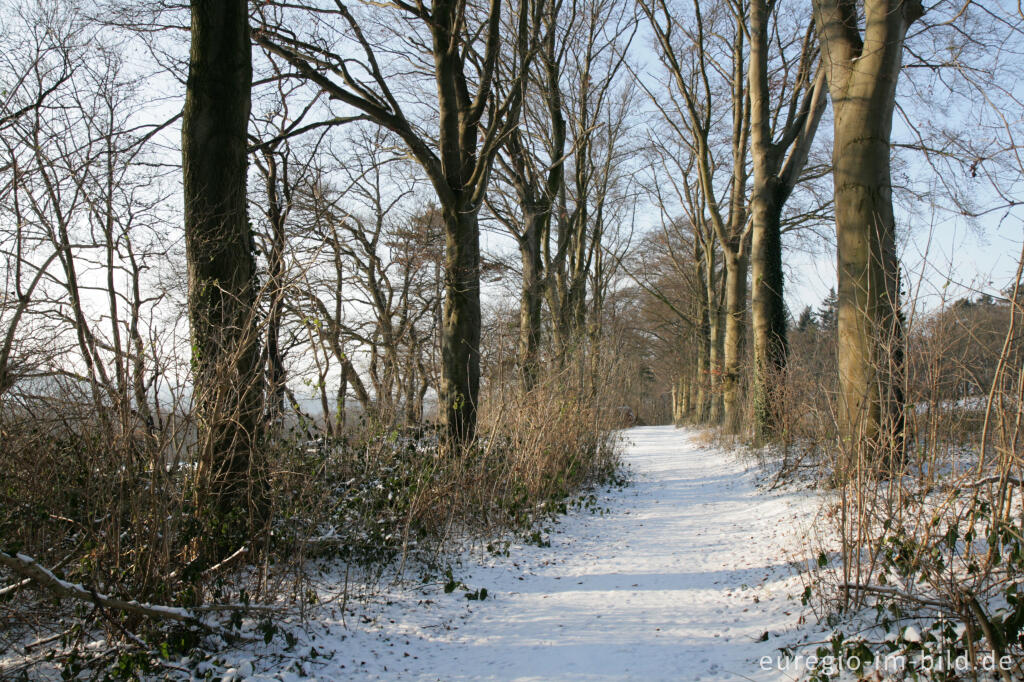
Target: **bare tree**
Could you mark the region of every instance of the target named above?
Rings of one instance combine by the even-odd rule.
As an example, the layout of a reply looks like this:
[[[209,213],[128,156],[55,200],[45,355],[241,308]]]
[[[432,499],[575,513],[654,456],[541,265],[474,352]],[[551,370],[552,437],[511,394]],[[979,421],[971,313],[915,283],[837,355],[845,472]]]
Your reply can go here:
[[[501,179],[513,188],[517,205],[501,201],[500,192],[491,192],[491,210],[517,241],[521,263],[520,320],[518,353],[521,383],[526,392],[533,388],[539,373],[542,329],[542,307],[547,273],[543,256],[549,238],[555,203],[563,190],[565,178],[565,155],[567,134],[562,99],[562,80],[568,48],[566,20],[562,12],[563,2],[550,2],[544,17],[544,29],[539,54],[535,62],[537,72],[530,81],[531,87],[523,106],[522,124],[510,131],[497,159]]]
[[[292,14],[295,24],[270,19],[272,3],[260,14],[266,20],[255,38],[268,52],[289,62],[299,75],[336,100],[395,133],[424,170],[435,191],[444,219],[446,239],[445,293],[442,344],[441,412],[449,437],[460,443],[474,439],[479,388],[480,296],[479,212],[487,189],[492,162],[505,135],[518,124],[527,69],[536,49],[543,3],[524,2],[511,12],[516,16],[514,33],[505,41],[500,32],[504,8],[500,0],[492,0],[486,8],[450,0],[431,4],[397,2],[387,5],[388,15],[413,32],[407,41],[411,52],[427,56],[431,62],[422,66],[436,86],[437,134],[433,138],[409,117],[393,86],[402,79],[381,69],[378,53],[394,48],[386,43],[375,44],[354,13],[341,1]],[[361,60],[331,51],[323,41],[303,39],[296,29],[299,22],[326,16],[347,28],[348,45],[362,54]],[[515,55],[509,73],[500,68],[499,52],[505,48]],[[498,80],[506,80],[505,97],[498,97]]]
[[[702,208],[694,223],[708,221],[721,248],[725,269],[724,291],[725,301],[724,356],[721,371],[721,385],[726,429],[739,429],[742,409],[742,378],[745,354],[747,291],[750,239],[746,191],[748,179],[747,157],[749,148],[750,100],[746,85],[744,8],[715,5],[707,16],[700,2],[693,2],[692,25],[688,25],[670,9],[665,0],[640,3],[656,38],[662,63],[669,76],[670,89],[666,98],[651,93],[652,100],[675,133],[689,142]],[[714,148],[719,120],[728,120],[728,157],[727,172],[718,171],[722,163]],[[724,188],[718,174],[727,175]],[[711,280],[714,271],[709,268],[705,274]],[[688,45],[694,48],[690,57]]]
[[[825,73],[823,69],[816,70],[817,58],[816,40],[811,27],[805,31],[793,72],[789,73],[787,55],[782,54],[782,67],[774,72],[775,94],[769,79],[771,43],[769,38],[773,14],[777,33],[779,4],[766,0],[750,0],[749,27],[750,41],[749,84],[751,108],[751,152],[754,179],[750,201],[751,221],[752,318],[754,363],[753,394],[755,430],[759,437],[776,436],[772,406],[780,396],[773,393],[773,388],[781,385],[786,362],[787,350],[782,248],[782,211],[803,170],[825,105]],[[779,40],[781,53],[785,48]]]
[[[329,319],[366,358],[366,372],[373,395],[372,416],[389,423],[402,415],[418,419],[422,412],[422,395],[433,379],[423,355],[432,347],[431,319],[439,301],[440,233],[436,209],[424,208],[416,195],[418,177],[414,176],[405,157],[392,153],[392,135],[379,128],[358,131],[347,139],[350,154],[337,160],[336,176],[346,179],[341,190],[318,192],[317,224],[333,258],[339,260],[348,274],[344,304],[352,310],[353,322],[342,322],[323,301],[314,302],[318,311]]]
[[[693,176],[695,160],[688,143],[678,135],[679,130],[668,115],[668,109],[662,109],[662,125],[652,131],[649,144],[653,157],[649,191],[659,210],[661,221],[659,231],[664,235],[659,243],[670,249],[671,258],[681,269],[686,262],[701,294],[696,303],[693,320],[696,331],[697,362],[695,372],[694,418],[699,423],[717,423],[721,420],[722,406],[721,372],[724,331],[724,321],[722,313],[724,269],[717,235],[707,216],[704,195]],[[677,315],[683,309],[676,307]]]
[[[283,327],[303,351],[296,354],[292,376],[315,388],[328,434],[336,434],[346,425],[346,396],[351,391],[365,416],[374,423],[391,424],[400,419],[412,424],[422,420],[425,393],[437,387],[437,347],[443,265],[443,227],[439,210],[424,203],[419,190],[424,181],[416,165],[397,149],[394,135],[379,126],[355,125],[331,131],[311,153],[314,160],[305,162],[309,171],[292,177],[291,199],[292,217],[287,232],[289,254],[286,279],[290,283],[283,297]],[[290,394],[293,406],[299,402]]]
[[[564,75],[563,106],[571,148],[565,160],[567,169],[555,206],[555,231],[543,248],[554,349],[558,364],[563,364],[575,349],[580,363],[586,359],[583,344],[587,341],[588,283],[591,295],[600,292],[592,278],[601,267],[612,212],[625,170],[626,123],[629,119],[632,84],[625,79],[627,50],[637,32],[637,20],[632,10],[603,0],[573,7],[577,25],[570,39],[569,67]]]
[[[840,418],[842,437],[854,443],[863,439],[879,447],[899,449],[903,425],[900,373],[901,320],[899,313],[899,270],[896,252],[890,164],[890,141],[896,92],[907,29],[924,11],[919,0],[866,0],[863,5],[865,23],[862,31],[857,3],[847,0],[814,0],[814,14],[834,115],[834,140],[833,163],[838,251]]]
[[[626,122],[633,112],[622,103],[629,99],[629,83],[622,77],[627,51],[636,30],[636,19],[626,6],[600,0],[592,2],[553,3],[545,18],[545,30],[524,108],[523,125],[509,133],[496,171],[502,184],[490,193],[490,208],[518,242],[522,272],[518,353],[521,383],[528,391],[537,379],[541,346],[542,305],[546,299],[550,313],[552,343],[556,364],[563,364],[575,344],[582,351],[586,335],[599,336],[597,327],[587,324],[588,292],[593,311],[601,308],[592,296],[602,293],[609,269],[603,267],[607,241],[604,232],[615,213],[627,162]],[[600,316],[595,314],[590,320],[598,324]]]
[[[0,164],[0,204],[8,209],[6,219],[13,223],[14,231],[4,233],[2,242],[5,279],[0,308],[3,335],[0,344],[0,398],[22,378],[33,371],[33,366],[42,361],[47,349],[26,342],[23,325],[31,315],[30,308],[36,301],[37,291],[45,282],[49,268],[59,255],[57,250],[36,254],[25,213],[35,205],[23,196],[26,186],[28,154],[33,136],[30,131],[42,120],[36,113],[46,100],[56,94],[72,75],[71,62],[78,55],[70,35],[74,29],[58,13],[40,17],[18,8],[7,9],[1,17],[10,28],[26,28],[17,44],[7,46],[0,58],[0,72],[6,85],[0,107],[0,130],[4,156]]]
[[[5,391],[24,378],[23,390],[41,397],[54,391],[58,382],[88,397],[96,417],[116,439],[127,437],[140,424],[152,420],[154,372],[151,315],[163,296],[146,272],[155,264],[155,254],[168,246],[157,234],[164,228],[159,207],[165,199],[148,155],[151,139],[163,126],[138,123],[140,81],[126,76],[120,52],[101,38],[75,11],[53,11],[35,8],[30,31],[39,31],[25,46],[7,52],[8,66],[23,58],[20,91],[7,104],[20,112],[7,120],[2,141],[2,220],[11,228],[0,235],[8,284],[0,309],[5,331],[0,346],[0,386]],[[50,348],[45,352],[32,339],[44,335]],[[67,63],[80,62],[75,74],[64,73]],[[50,96],[60,99],[60,107],[42,103]]]
[[[254,497],[257,431],[261,407],[260,357],[256,313],[256,270],[253,237],[247,214],[246,180],[248,164],[247,131],[250,111],[252,70],[247,1],[235,0],[212,4],[195,0],[191,3],[192,15],[190,66],[182,129],[182,159],[184,175],[185,230],[189,281],[188,303],[194,370],[194,407],[199,429],[199,458],[198,481],[201,504],[220,528],[237,529],[240,521],[251,524],[257,520],[259,502]],[[247,511],[247,518],[238,519],[239,508]]]

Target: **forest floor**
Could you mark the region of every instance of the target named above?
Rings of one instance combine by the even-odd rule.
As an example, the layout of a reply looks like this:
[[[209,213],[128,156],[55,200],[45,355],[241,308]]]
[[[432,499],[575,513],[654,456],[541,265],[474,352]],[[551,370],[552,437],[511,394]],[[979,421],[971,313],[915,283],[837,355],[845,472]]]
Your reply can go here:
[[[808,492],[758,490],[756,469],[738,455],[709,445],[700,431],[642,426],[625,432],[624,458],[631,484],[596,493],[596,503],[563,516],[546,537],[551,546],[511,545],[508,556],[468,552],[453,576],[460,586],[445,593],[444,583],[390,588],[371,600],[341,608],[338,600],[319,608],[287,651],[277,637],[269,647],[226,652],[221,666],[233,667],[248,679],[294,679],[307,675],[320,679],[523,680],[788,680],[800,677],[795,670],[762,663],[762,657],[778,658],[779,647],[794,645],[814,628],[813,619],[801,603],[803,587],[799,573],[807,555],[804,539],[818,501]],[[466,599],[485,588],[486,599]]]

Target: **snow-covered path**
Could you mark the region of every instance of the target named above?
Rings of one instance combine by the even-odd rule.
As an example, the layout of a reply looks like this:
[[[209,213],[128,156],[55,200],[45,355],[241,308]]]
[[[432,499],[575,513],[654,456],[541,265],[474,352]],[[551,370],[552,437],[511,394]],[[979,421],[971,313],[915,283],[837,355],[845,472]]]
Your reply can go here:
[[[641,427],[628,431],[625,459],[632,471],[632,485],[601,497],[604,516],[580,510],[566,517],[551,534],[549,548],[513,547],[510,555],[467,567],[461,577],[471,589],[486,588],[490,596],[485,601],[468,601],[461,592],[405,593],[356,624],[349,615],[347,630],[327,621],[317,625],[316,648],[331,657],[306,666],[306,671],[322,679],[521,680],[769,680],[793,678],[777,670],[761,670],[760,656],[775,656],[790,639],[802,611],[799,596],[803,588],[790,562],[801,554],[801,533],[813,504],[807,495],[787,493],[760,494],[754,488],[754,477],[734,456],[693,442],[696,433],[665,427]],[[266,658],[257,670],[273,666]]]

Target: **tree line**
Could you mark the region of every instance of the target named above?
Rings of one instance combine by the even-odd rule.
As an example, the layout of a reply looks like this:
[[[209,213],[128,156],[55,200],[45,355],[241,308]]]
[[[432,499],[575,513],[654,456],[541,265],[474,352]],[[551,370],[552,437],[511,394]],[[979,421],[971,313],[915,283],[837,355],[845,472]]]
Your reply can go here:
[[[520,438],[495,429],[513,405],[532,430],[575,411],[580,444],[564,462],[535,438],[537,464],[553,481],[593,454],[624,412],[644,421],[711,424],[760,442],[792,442],[794,388],[814,366],[831,402],[815,403],[843,447],[866,447],[875,461],[896,463],[906,455],[908,395],[927,366],[919,352],[931,342],[908,321],[908,278],[897,257],[909,205],[969,221],[1016,206],[1014,89],[1005,81],[1021,18],[974,3],[923,5],[916,0],[638,0],[516,0],[349,3],[340,0],[164,3],[86,2],[58,7],[26,0],[3,9],[8,25],[0,102],[0,225],[6,285],[0,309],[0,410],[6,434],[25,436],[24,456],[44,441],[58,462],[106,440],[132,467],[171,491],[182,519],[180,556],[210,567],[273,525],[287,467],[273,458],[345,442],[361,423],[373,425],[364,444],[437,423],[438,444],[460,457]],[[788,256],[802,243],[835,250],[836,289],[817,315],[791,315],[786,306]],[[956,119],[929,128],[907,111],[938,106],[913,90],[944,93],[985,134],[970,135]],[[976,391],[994,373],[970,362]],[[185,483],[164,464],[194,465]],[[927,169],[934,179],[926,192],[914,180]],[[170,536],[145,523],[151,538]]]

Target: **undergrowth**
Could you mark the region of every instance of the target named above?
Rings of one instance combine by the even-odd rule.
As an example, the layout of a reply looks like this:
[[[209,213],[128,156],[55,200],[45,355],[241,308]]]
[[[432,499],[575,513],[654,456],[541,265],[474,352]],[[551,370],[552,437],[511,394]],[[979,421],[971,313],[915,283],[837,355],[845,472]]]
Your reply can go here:
[[[114,439],[87,412],[74,419],[54,405],[48,421],[39,419],[40,411],[3,410],[5,446],[0,453],[0,468],[9,473],[0,490],[0,551],[31,556],[58,578],[107,596],[177,607],[230,606],[204,617],[203,624],[173,624],[70,599],[60,599],[0,569],[0,655],[5,661],[4,677],[35,679],[42,674],[70,678],[83,674],[126,680],[156,673],[215,671],[216,649],[246,639],[290,638],[278,617],[284,613],[314,614],[320,571],[344,572],[346,600],[349,574],[365,590],[384,578],[442,582],[462,588],[451,557],[468,548],[506,554],[513,541],[545,546],[552,519],[577,507],[600,513],[592,487],[624,482],[619,472],[614,413],[550,388],[504,402],[500,411],[484,413],[478,440],[468,448],[449,447],[431,426],[406,426],[371,420],[334,438],[317,432],[313,423],[301,422],[265,438],[263,451],[270,511],[268,524],[258,533],[236,539],[237,549],[215,566],[198,564],[191,549],[199,530],[192,501],[194,467],[184,446],[186,423],[167,419],[168,429]],[[467,599],[487,599],[486,588],[465,588]]]

